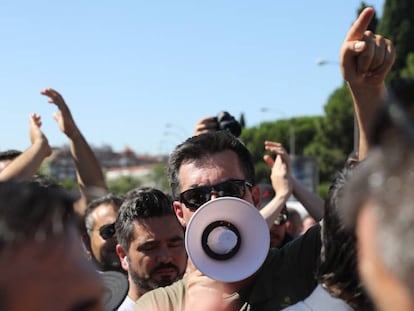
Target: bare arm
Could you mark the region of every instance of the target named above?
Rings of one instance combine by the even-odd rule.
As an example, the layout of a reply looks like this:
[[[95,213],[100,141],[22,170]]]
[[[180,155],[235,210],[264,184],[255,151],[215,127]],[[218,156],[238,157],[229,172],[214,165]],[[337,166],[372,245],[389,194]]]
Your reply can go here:
[[[96,157],[88,143],[75,123],[70,111],[62,96],[56,91],[53,89],[49,88],[42,91],[41,94],[49,97],[49,103],[55,104],[60,111],[54,113],[54,118],[57,122],[61,131],[68,137],[71,153],[75,164],[78,184],[82,196],[81,200],[85,201],[85,199],[89,200],[102,195],[107,192],[107,188],[102,170]]]
[[[358,123],[359,135],[358,155],[360,160],[365,157],[369,148],[368,139],[368,134],[372,125],[373,119],[378,108],[382,103],[387,92],[384,80],[394,61],[395,57],[395,52],[391,41],[386,39],[367,30],[369,24],[375,13],[373,8],[366,8],[361,13],[356,21],[351,27],[343,43],[340,55],[342,74],[351,92],[354,103],[355,115]]]
[[[266,162],[272,169],[271,179],[273,188],[276,194],[274,198],[260,211],[270,225],[274,222],[273,221],[279,214],[291,194],[293,194],[298,201],[301,202],[304,207],[313,218],[318,221],[323,218],[324,212],[324,200],[310,191],[296,180],[292,175],[291,170],[291,166],[289,156],[281,144],[276,142],[265,141],[265,148],[277,155],[275,160],[267,154],[264,158]]]
[[[295,179],[293,177],[293,194],[296,199],[303,205],[311,217],[317,221],[319,221],[323,218],[324,214],[324,200],[314,193],[310,191]]]
[[[292,181],[290,169],[290,163],[289,156],[281,144],[276,142],[269,141],[265,141],[265,149],[276,155],[275,159],[269,155],[264,155],[264,160],[271,169],[271,176],[272,186],[275,192],[275,195],[269,203],[260,210],[260,212],[267,222],[269,228],[272,226],[274,221],[280,213],[285,204],[292,192]]]
[[[31,178],[37,171],[45,158],[51,154],[51,149],[47,139],[41,130],[41,117],[34,113],[30,115],[30,138],[32,145],[16,158],[0,172],[0,181],[4,181],[13,179],[18,180],[23,180]]]

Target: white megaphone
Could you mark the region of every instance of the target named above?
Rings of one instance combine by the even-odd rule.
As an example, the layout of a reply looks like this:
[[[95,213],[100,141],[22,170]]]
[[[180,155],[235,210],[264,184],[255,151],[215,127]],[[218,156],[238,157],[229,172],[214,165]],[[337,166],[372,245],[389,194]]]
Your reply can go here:
[[[255,273],[261,266],[265,260],[269,250],[270,240],[269,230],[266,222],[256,207],[244,200],[232,197],[220,197],[204,204],[194,213],[186,228],[185,243],[188,256],[196,267],[205,275],[222,282],[236,282],[247,278]]]

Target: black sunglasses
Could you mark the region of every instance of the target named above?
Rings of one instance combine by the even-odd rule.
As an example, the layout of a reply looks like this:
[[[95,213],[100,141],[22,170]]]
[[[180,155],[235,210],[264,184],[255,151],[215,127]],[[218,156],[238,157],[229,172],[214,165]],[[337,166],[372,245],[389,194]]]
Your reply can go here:
[[[115,230],[115,223],[111,223],[113,224],[109,224],[103,225],[103,226],[99,228],[99,233],[101,237],[105,240],[107,240],[113,237],[116,231]]]
[[[185,191],[180,194],[180,201],[185,204],[187,208],[193,209],[197,209],[205,203],[211,200],[211,195],[213,191],[218,197],[228,196],[232,197],[243,198],[245,194],[245,186],[252,188],[252,184],[244,180],[232,179],[228,180],[215,185],[207,186],[202,186],[189,189]]]

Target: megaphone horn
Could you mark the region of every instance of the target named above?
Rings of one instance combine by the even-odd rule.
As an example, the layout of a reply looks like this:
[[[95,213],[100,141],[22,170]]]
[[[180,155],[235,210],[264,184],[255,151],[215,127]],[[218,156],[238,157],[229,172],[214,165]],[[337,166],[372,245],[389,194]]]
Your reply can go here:
[[[266,258],[270,243],[270,236],[268,227],[266,222],[256,207],[244,200],[232,197],[220,197],[206,203],[195,212],[187,225],[185,239],[185,244],[188,256],[195,266],[204,274],[216,280],[224,282],[234,282],[242,280],[254,274],[260,267]]]

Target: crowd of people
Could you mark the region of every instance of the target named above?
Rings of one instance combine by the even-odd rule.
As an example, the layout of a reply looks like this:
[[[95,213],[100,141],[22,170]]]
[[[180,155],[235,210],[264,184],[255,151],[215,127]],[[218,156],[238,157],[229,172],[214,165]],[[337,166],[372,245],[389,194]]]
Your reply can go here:
[[[257,184],[251,153],[236,135],[217,126],[217,117],[204,117],[196,124],[194,134],[175,148],[169,157],[166,172],[170,183],[171,193],[148,187],[133,188],[124,196],[108,192],[103,173],[96,158],[84,136],[77,126],[63,97],[52,88],[41,91],[58,110],[54,117],[61,131],[67,136],[75,166],[80,196],[69,193],[53,181],[37,174],[40,165],[51,153],[51,147],[41,128],[41,116],[32,113],[29,122],[30,147],[23,151],[9,150],[0,155],[0,310],[94,310],[147,311],[302,310],[369,310],[414,310],[414,254],[409,245],[414,234],[414,214],[411,207],[411,184],[413,180],[414,126],[411,113],[414,102],[414,81],[405,80],[386,87],[385,79],[394,61],[395,51],[391,41],[366,29],[375,14],[373,8],[366,8],[360,14],[345,37],[340,53],[342,74],[352,95],[359,134],[358,148],[332,182],[327,198],[323,199],[308,190],[293,177],[289,156],[281,144],[273,141],[264,141],[264,162],[269,166],[271,185]],[[186,231],[190,223],[209,202],[220,197],[229,197],[241,200],[255,209],[269,229],[269,242],[264,247],[267,255],[254,272],[235,281],[227,282],[209,276],[187,255],[186,242],[192,238]],[[215,234],[224,240],[223,245],[239,238],[242,229],[222,221]],[[292,194],[308,211],[309,217],[303,220],[297,210],[287,207],[286,202]],[[216,260],[228,260],[237,254],[239,243],[229,248],[214,255]]]

